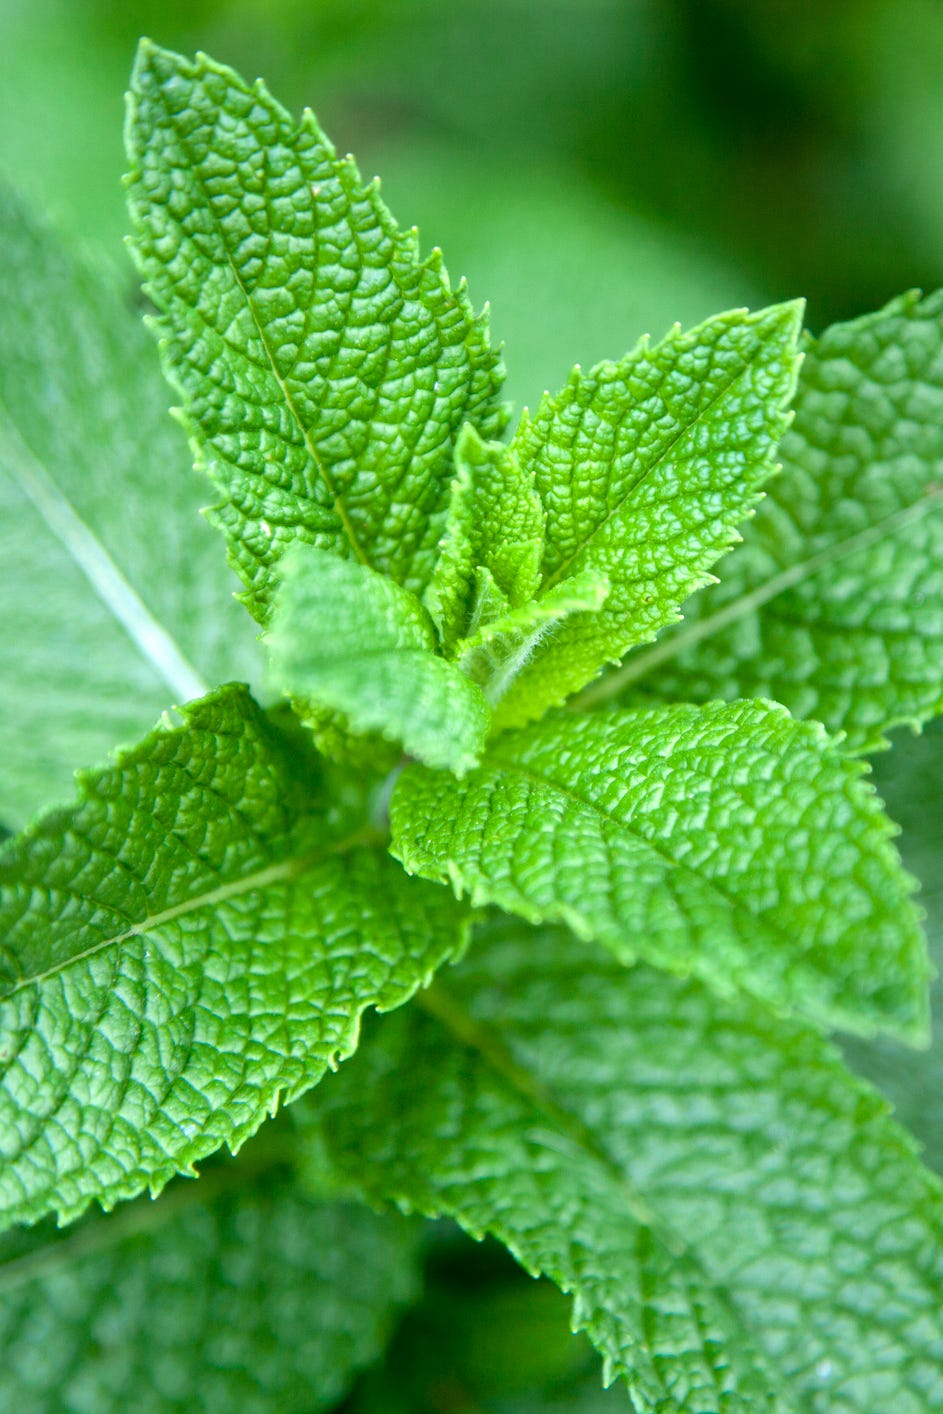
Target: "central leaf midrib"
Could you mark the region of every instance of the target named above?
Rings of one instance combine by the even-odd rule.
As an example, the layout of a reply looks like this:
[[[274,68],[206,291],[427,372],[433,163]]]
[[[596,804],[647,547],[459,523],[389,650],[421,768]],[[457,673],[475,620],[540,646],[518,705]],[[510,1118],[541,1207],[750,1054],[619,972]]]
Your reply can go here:
[[[0,1001],[7,1000],[29,986],[39,984],[100,953],[152,932],[170,922],[203,909],[221,905],[238,896],[277,883],[288,882],[299,877],[326,859],[343,855],[359,847],[374,844],[381,837],[370,826],[330,845],[294,856],[228,881],[148,916],[120,932],[98,941],[43,970],[17,979],[16,983],[0,994]]]
[[[625,491],[619,500],[594,527],[586,539],[561,562],[541,587],[541,596],[565,578],[574,562],[586,553],[594,540],[622,511],[629,500],[666,459],[682,439],[686,437],[717,404],[728,395],[737,383],[749,372],[763,351],[763,346],[760,342],[751,358],[710,398],[698,410],[695,416],[681,426]]]
[[[747,901],[729,893],[718,883],[702,874],[689,864],[677,859],[633,829],[629,822],[611,814],[597,803],[585,798],[576,790],[502,755],[499,747],[490,752],[490,759],[499,763],[505,771],[514,772],[540,787],[552,789],[598,818],[624,831],[636,842],[651,852],[669,868],[686,874],[719,898],[733,914],[745,914],[755,925],[787,948],[794,960],[807,960],[813,949],[809,943],[796,955],[795,938],[773,919],[757,914]],[[752,976],[747,970],[740,974],[736,986],[762,999],[766,999],[766,988],[759,992],[741,979]],[[701,952],[694,952],[695,963],[706,959],[712,976],[720,975],[719,968]],[[831,1010],[835,1005],[835,987],[833,983],[824,1004]],[[791,999],[786,1001],[790,1011],[804,1011]],[[738,939],[744,961],[749,963],[749,956],[743,943]],[[828,985],[831,981],[828,975],[817,971],[815,975]],[[814,1015],[820,1009],[816,1007],[807,1014]]]
[[[790,566],[743,593],[713,613],[666,637],[652,646],[630,657],[625,664],[579,694],[569,705],[581,710],[611,699],[633,683],[646,677],[660,666],[755,612],[805,581],[813,579],[831,565],[895,534],[910,522],[919,518],[943,498],[943,488],[930,489],[916,501],[891,513],[876,523],[843,540],[835,540],[797,564]],[[869,630],[873,636],[881,636],[882,630]],[[866,626],[853,631],[868,634]],[[810,621],[805,627],[816,627],[819,623]]]
[[[144,602],[106,548],[99,536],[92,530],[25,437],[5,403],[0,398],[0,411],[7,425],[0,432],[8,441],[12,458],[6,464],[12,479],[34,508],[50,535],[59,543],[112,618],[159,679],[182,703],[205,695],[208,688],[175,639]],[[50,518],[47,500],[58,506],[65,524],[58,529]],[[76,540],[84,540],[89,554],[82,555]]]
[[[370,560],[360,543],[343,499],[326,464],[322,460],[307,428],[299,414],[286,382],[282,377],[259,316],[251,296],[243,282],[228,244],[223,227],[213,204],[201,171],[187,140],[174,120],[174,115],[166,102],[162,85],[158,81],[157,88],[166,118],[184,154],[217,234],[235,283],[248,309],[273,376],[282,394],[291,417],[302,437],[305,448],[330,495],[334,508],[355,557],[364,566],[372,568]]]

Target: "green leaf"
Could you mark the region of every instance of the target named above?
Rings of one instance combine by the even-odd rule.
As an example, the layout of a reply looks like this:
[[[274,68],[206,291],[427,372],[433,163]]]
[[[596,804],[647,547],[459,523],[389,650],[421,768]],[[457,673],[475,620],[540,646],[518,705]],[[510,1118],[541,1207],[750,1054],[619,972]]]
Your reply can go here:
[[[782,446],[783,466],[742,545],[726,563],[720,586],[700,597],[685,613],[687,623],[588,693],[586,701],[645,693],[687,700],[764,695],[846,734],[850,751],[871,751],[886,744],[885,733],[902,722],[917,726],[943,707],[943,291],[925,299],[906,294],[877,313],[831,328],[808,349],[799,382],[795,421]]]
[[[407,1211],[455,1218],[472,1236],[495,1235],[530,1273],[547,1275],[574,1298],[572,1329],[585,1332],[605,1358],[604,1380],[625,1379],[640,1414],[700,1414],[705,1408],[731,1414],[792,1414],[795,1406],[777,1395],[744,1327],[731,1321],[723,1293],[712,1292],[691,1256],[676,1251],[671,1235],[657,1232],[647,1204],[607,1155],[601,1142],[545,1094],[537,1079],[514,1064],[498,1037],[484,1036],[447,994],[422,997],[432,1016],[413,1006],[401,1022],[368,1037],[356,1066],[357,1085],[331,1085],[324,1104],[304,1109],[312,1174],[376,1202],[392,1201]]]
[[[462,922],[444,891],[412,885],[369,831],[350,829],[349,814],[320,789],[316,764],[301,761],[242,689],[229,687],[186,710],[184,727],[159,729],[109,769],[79,775],[81,797],[74,810],[51,812],[0,849],[0,932],[4,999],[0,1005],[0,1225],[33,1220],[52,1210],[71,1219],[96,1198],[106,1207],[150,1187],[152,1192],[223,1144],[239,1147],[279,1103],[296,1097],[354,1049],[362,1010],[397,1006],[462,944]]]
[[[893,743],[893,749],[874,758],[874,778],[892,816],[902,827],[900,845],[904,862],[922,882],[920,901],[927,913],[925,922],[931,963],[936,973],[931,989],[931,1013],[935,1020],[930,1048],[920,1052],[908,1051],[884,1037],[868,1042],[846,1037],[842,1045],[850,1064],[882,1090],[893,1103],[896,1114],[924,1147],[926,1162],[943,1174],[943,1035],[938,1021],[943,1014],[943,812],[940,808],[940,784],[943,779],[943,718],[937,718],[917,737],[907,733]]]
[[[461,773],[478,762],[490,725],[490,710],[481,689],[454,665],[435,655],[435,634],[428,614],[415,596],[382,574],[307,545],[286,554],[282,584],[276,596],[271,629],[267,636],[274,682],[290,696],[342,713],[353,732],[377,731],[425,763]]]
[[[521,672],[565,618],[576,613],[596,613],[609,595],[609,580],[590,569],[563,581],[543,596],[515,609],[506,608],[485,621],[472,635],[459,641],[455,651],[462,670],[483,686],[486,698],[496,709]]]
[[[184,439],[167,414],[167,393],[151,343],[112,281],[68,255],[55,235],[31,219],[11,195],[0,189],[0,556],[0,619],[0,814],[11,824],[22,823],[41,806],[71,793],[74,766],[97,761],[119,740],[138,738],[166,707],[204,693],[203,682],[255,675],[257,654],[230,592],[237,583],[220,563],[215,538],[198,514],[202,487],[192,471]]]
[[[791,1409],[807,1414],[923,1414],[943,1403],[943,1191],[874,1092],[850,1075],[826,1041],[745,1001],[722,1004],[694,980],[680,982],[640,966],[629,973],[562,932],[537,934],[505,920],[480,938],[445,994],[436,982],[423,1013],[415,1006],[383,1022],[337,1079],[302,1107],[311,1136],[311,1166],[333,1168],[349,1187],[426,1212],[453,1213],[468,1231],[497,1234],[526,1266],[547,1272],[575,1297],[574,1325],[587,1331],[614,1370],[628,1377],[636,1410],[670,1414]],[[777,1396],[744,1393],[765,1368]],[[686,1283],[691,1301],[676,1301]]]
[[[489,604],[515,609],[532,601],[540,585],[540,567],[544,546],[544,515],[531,472],[523,471],[513,451],[499,442],[485,443],[470,425],[464,428],[456,446],[456,472],[442,551],[424,598],[446,648],[451,648],[457,639],[472,635],[497,614]],[[476,581],[476,572],[486,571],[486,582],[497,592],[485,597]]]
[[[488,437],[500,432],[505,416],[495,398],[503,375],[483,318],[474,316],[462,286],[452,292],[438,251],[421,261],[416,231],[399,232],[374,183],[363,185],[352,158],[339,159],[309,111],[297,123],[265,90],[201,55],[193,63],[144,42],[133,77],[127,133],[131,170],[128,187],[138,258],[159,318],[166,372],[181,392],[199,459],[224,498],[214,517],[228,539],[231,560],[248,587],[246,603],[264,621],[276,580],[275,565],[288,546],[299,539],[371,566],[420,594],[430,580],[446,514],[455,438],[466,420]]]
[[[564,921],[582,937],[598,939],[627,964],[639,958],[682,975],[695,974],[724,996],[743,989],[775,1007],[866,1034],[882,1029],[916,1042],[926,1040],[928,963],[917,914],[909,897],[914,882],[904,873],[889,838],[894,831],[872,790],[861,779],[864,766],[837,753],[818,724],[797,723],[775,704],[746,703],[652,708],[631,713],[559,716],[495,741],[481,768],[460,783],[414,767],[400,778],[391,802],[394,851],[410,872],[450,883],[478,904],[493,903],[533,921]]]
[[[590,570],[609,579],[611,593],[601,613],[568,619],[517,680],[503,702],[498,723],[511,726],[531,719],[592,679],[603,668],[677,618],[680,602],[710,580],[709,567],[738,539],[736,528],[757,502],[788,419],[784,410],[793,392],[798,361],[795,347],[802,307],[791,303],[755,313],[736,311],[714,318],[685,334],[677,327],[653,348],[644,340],[618,363],[602,363],[585,376],[577,367],[559,396],[545,396],[532,419],[525,415],[511,445],[523,468],[533,471],[547,518],[542,593],[575,574]]]
[[[42,1414],[68,1409],[76,1414],[110,1414],[129,1409],[151,1414],[187,1408],[223,1414],[269,1414],[273,1409],[327,1411],[345,1394],[357,1371],[382,1352],[396,1310],[417,1294],[413,1228],[391,1216],[380,1218],[357,1206],[316,1202],[274,1180],[235,1190],[231,1167],[171,1190],[156,1204],[143,1199],[111,1217],[92,1216],[66,1234],[47,1226],[6,1236],[0,1250],[0,1335],[5,1353],[0,1372],[2,1406]]]

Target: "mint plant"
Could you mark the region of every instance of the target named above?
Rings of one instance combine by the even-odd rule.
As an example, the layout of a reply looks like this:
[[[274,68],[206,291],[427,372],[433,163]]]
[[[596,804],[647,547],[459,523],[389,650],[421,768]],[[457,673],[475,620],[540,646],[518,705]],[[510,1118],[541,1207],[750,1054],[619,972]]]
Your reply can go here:
[[[318,129],[204,56],[193,62],[142,44],[126,123],[133,244],[163,361],[193,453],[218,498],[207,518],[221,532],[267,662],[260,691],[229,680],[258,674],[207,530],[191,512],[195,486],[125,309],[5,197],[0,465],[9,572],[0,594],[19,643],[0,649],[6,732],[0,816],[13,826],[62,793],[63,742],[85,763],[107,732],[124,741],[108,766],[78,772],[75,803],[42,811],[0,847],[0,1144],[7,1399],[44,1408],[202,1407],[330,1409],[387,1339],[396,1312],[416,1294],[417,1232],[390,1209],[451,1218],[555,1281],[633,1408],[653,1414],[920,1414],[943,1403],[943,1191],[879,1096],[845,1067],[826,1030],[927,1042],[929,966],[919,911],[863,756],[943,707],[943,297],[908,295],[815,341],[800,333],[800,304],[726,313],[571,377],[503,438],[502,363],[469,299]],[[207,1161],[204,1177],[106,1217],[85,1214],[160,1191]],[[26,574],[38,546],[52,594],[37,595]],[[53,740],[34,749],[27,724],[38,703]],[[299,1102],[231,1160],[279,1106]]]

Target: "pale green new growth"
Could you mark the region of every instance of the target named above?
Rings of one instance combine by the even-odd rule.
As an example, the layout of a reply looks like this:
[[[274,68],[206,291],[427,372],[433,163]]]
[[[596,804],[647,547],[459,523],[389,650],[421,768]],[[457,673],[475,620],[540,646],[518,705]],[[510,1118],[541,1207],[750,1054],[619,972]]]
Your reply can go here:
[[[773,1007],[867,1034],[881,1029],[918,1042],[927,1036],[927,954],[910,894],[912,886],[888,840],[892,830],[875,795],[861,780],[862,766],[839,755],[818,725],[795,722],[775,704],[744,702],[584,716],[561,715],[496,741],[479,769],[461,782],[412,767],[398,781],[392,801],[393,850],[410,872],[450,883],[477,904],[494,903],[529,920],[562,920],[583,937],[599,939],[627,964],[641,958],[671,971],[700,976],[723,996],[742,988]]]
[[[449,769],[460,774],[478,762],[488,731],[491,715],[482,690],[454,665],[435,655],[435,635],[430,617],[415,596],[388,578],[355,563],[304,545],[285,556],[283,583],[276,596],[267,643],[272,656],[272,681],[292,698],[343,713],[349,728],[358,733],[377,731],[429,766]]]
[[[0,564],[0,740],[0,819],[23,824],[36,809],[71,795],[73,769],[100,760],[116,742],[140,737],[164,709],[205,693],[204,685],[255,671],[252,637],[230,595],[236,583],[222,565],[214,535],[199,517],[202,487],[192,472],[183,440],[167,414],[168,395],[151,342],[111,281],[69,255],[55,235],[30,219],[17,202],[0,189]]]
[[[0,1249],[0,1402],[4,1409],[94,1414],[127,1409],[139,1414],[167,1414],[168,1409],[197,1408],[204,1414],[268,1414],[275,1410],[327,1411],[345,1394],[357,1371],[381,1353],[398,1308],[415,1297],[418,1285],[412,1228],[354,1206],[313,1202],[279,1182],[252,1186],[251,1177],[227,1168],[167,1193],[158,1206],[144,1199],[107,1219],[97,1216],[63,1234],[47,1228],[7,1235]]]
[[[451,650],[457,639],[470,637],[504,610],[518,608],[532,601],[539,587],[544,544],[544,514],[534,484],[533,470],[522,468],[513,450],[499,443],[484,443],[471,426],[464,428],[456,448],[456,474],[442,550],[424,599],[435,621],[444,647]]]
[[[106,770],[80,776],[81,798],[74,810],[50,813],[0,849],[0,926],[2,973],[0,1084],[0,1226],[51,1212],[74,1217],[94,1198],[108,1206],[148,1188],[154,1191],[222,1144],[238,1147],[279,1103],[303,1092],[356,1046],[359,1016],[367,1006],[396,1007],[462,944],[462,922],[444,891],[407,880],[369,831],[352,832],[344,814],[319,785],[317,770],[288,746],[242,688],[229,688],[187,709],[183,728],[160,729]]]
[[[503,375],[483,318],[474,316],[462,286],[452,292],[438,252],[420,260],[417,233],[399,231],[379,196],[377,183],[363,184],[351,157],[339,159],[309,111],[297,123],[258,82],[251,85],[203,55],[194,63],[144,42],[132,82],[127,131],[131,170],[127,189],[147,291],[158,306],[165,370],[184,398],[186,421],[201,462],[225,498],[213,515],[227,537],[232,562],[248,586],[246,602],[257,618],[265,619],[283,552],[298,540],[361,561],[420,593],[430,581],[447,508],[454,441],[466,421],[493,437],[505,421],[495,397]]]
[[[501,724],[500,704],[516,678],[555,631],[557,625],[574,613],[597,613],[609,594],[609,580],[595,571],[589,570],[577,574],[557,585],[546,594],[516,609],[504,608],[502,614],[492,617],[472,635],[458,642],[455,651],[462,670],[484,686],[486,696],[495,709],[496,723]]]
[[[725,564],[721,584],[685,608],[685,625],[586,694],[587,703],[639,688],[661,697],[703,701],[712,697],[769,696],[785,703],[796,715],[813,717],[847,733],[848,749],[865,752],[885,744],[884,733],[905,722],[917,727],[943,707],[943,294],[920,300],[917,294],[904,295],[879,312],[831,328],[809,345],[798,386],[795,421],[782,446],[783,467],[744,542]]]
[[[801,305],[788,304],[753,313],[736,311],[713,318],[687,334],[676,329],[654,348],[644,341],[618,363],[602,363],[585,376],[577,367],[559,396],[545,396],[532,419],[525,415],[511,445],[522,466],[534,474],[546,517],[542,594],[574,574],[592,570],[610,582],[610,596],[599,614],[575,615],[564,623],[516,681],[504,701],[499,723],[510,726],[531,720],[595,677],[600,670],[677,618],[680,602],[710,579],[709,569],[738,537],[736,527],[749,513],[773,469],[777,445],[787,424],[785,408],[794,390]]]
[[[496,1232],[528,1267],[545,1271],[575,1296],[575,1319],[605,1355],[611,1370],[628,1373],[636,1409],[664,1414],[781,1410],[807,1414],[925,1414],[943,1405],[943,1194],[875,1093],[852,1076],[820,1037],[746,1002],[721,1003],[695,981],[680,982],[641,966],[629,972],[563,932],[538,934],[505,920],[480,936],[443,997],[437,982],[427,1017],[414,1007],[384,1021],[330,1087],[321,1087],[302,1108],[312,1127],[312,1165],[334,1169],[338,1185],[430,1212],[452,1213],[470,1232]],[[778,1400],[738,1396],[752,1371],[751,1350],[758,1350]],[[685,1282],[694,1301],[676,1301]]]

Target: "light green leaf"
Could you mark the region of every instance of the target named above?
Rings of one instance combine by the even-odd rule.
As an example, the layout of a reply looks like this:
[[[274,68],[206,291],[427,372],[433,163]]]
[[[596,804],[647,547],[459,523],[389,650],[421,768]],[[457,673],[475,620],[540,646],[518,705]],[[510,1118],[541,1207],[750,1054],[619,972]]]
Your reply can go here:
[[[204,693],[203,683],[256,674],[257,652],[231,594],[237,583],[221,563],[214,537],[199,515],[202,487],[191,467],[184,437],[167,414],[168,398],[151,342],[111,281],[67,254],[54,234],[32,220],[13,198],[0,189],[0,555],[0,617],[6,627],[0,641],[0,814],[12,824],[22,823],[39,808],[71,793],[73,768],[99,760],[118,740],[138,738],[168,706]]]
[[[543,596],[515,609],[505,608],[504,612],[491,616],[472,634],[458,643],[455,651],[462,670],[483,686],[487,698],[500,714],[500,703],[518,676],[564,619],[575,613],[596,613],[609,594],[609,580],[589,569],[563,581]]]
[[[844,730],[850,751],[871,751],[886,744],[884,733],[901,723],[919,725],[943,707],[943,291],[925,299],[906,294],[877,313],[830,329],[808,349],[799,382],[795,421],[782,446],[783,468],[736,553],[724,565],[721,584],[685,609],[686,624],[587,693],[587,701],[646,693],[687,700],[760,695],[783,701],[796,715],[818,718],[833,730]]]
[[[307,545],[286,554],[282,584],[277,594],[268,640],[274,682],[291,697],[342,713],[353,732],[378,732],[430,766],[462,773],[478,761],[490,726],[490,710],[481,689],[453,664],[435,655],[435,635],[430,617],[416,597],[384,575]]]
[[[5,1408],[48,1414],[68,1408],[71,1414],[167,1414],[167,1410],[199,1409],[207,1414],[270,1414],[274,1410],[328,1411],[345,1394],[357,1371],[381,1353],[397,1310],[418,1292],[413,1228],[391,1215],[381,1219],[360,1206],[314,1202],[271,1178],[247,1187],[233,1185],[240,1172],[228,1167],[203,1177],[198,1185],[177,1185],[155,1204],[143,1199],[109,1218],[91,1216],[66,1234],[48,1226],[7,1236],[0,1248],[0,1332],[5,1356],[0,1371],[0,1400]]]
[[[600,670],[677,618],[680,602],[710,580],[710,568],[738,537],[736,526],[748,515],[773,468],[777,444],[787,424],[785,409],[795,385],[800,305],[789,303],[752,314],[739,310],[718,316],[685,334],[677,327],[653,348],[644,340],[618,363],[602,363],[585,376],[577,367],[559,396],[544,396],[533,419],[525,415],[511,445],[524,468],[533,471],[546,516],[543,593],[575,574],[591,570],[610,580],[610,595],[601,613],[568,619],[517,680],[501,706],[500,725],[516,725],[531,719],[595,677]]]
[[[258,82],[252,85],[202,55],[193,63],[144,42],[133,77],[127,133],[131,172],[127,183],[138,257],[149,293],[159,308],[165,369],[182,394],[197,455],[224,498],[214,517],[228,539],[231,560],[248,586],[247,604],[263,620],[276,582],[275,565],[288,546],[300,539],[369,565],[421,594],[431,576],[446,513],[455,438],[466,421],[493,437],[504,423],[496,398],[502,375],[498,356],[489,347],[485,319],[473,315],[463,286],[451,291],[438,251],[421,261],[416,231],[399,232],[373,183],[363,185],[352,158],[339,159],[309,111],[297,123]]]
[[[444,994],[436,982],[426,1016],[415,1006],[383,1022],[333,1084],[321,1088],[301,1110],[312,1127],[312,1164],[333,1166],[351,1187],[429,1211],[454,1213],[465,1228],[497,1234],[526,1265],[547,1271],[576,1295],[576,1320],[616,1367],[627,1367],[639,1340],[666,1382],[649,1390],[635,1372],[635,1408],[689,1414],[769,1407],[726,1394],[757,1348],[783,1407],[809,1414],[925,1414],[943,1404],[943,1193],[877,1095],[845,1070],[831,1046],[808,1030],[743,1001],[722,1004],[693,979],[683,983],[640,966],[630,972],[563,932],[538,934],[504,921],[480,938]],[[709,1365],[718,1384],[694,1383],[703,1337],[684,1327],[683,1307],[670,1306],[677,1273],[684,1270],[711,1318]],[[637,1253],[665,1253],[637,1308]]]
[[[424,598],[447,650],[457,639],[470,636],[497,614],[494,606],[517,608],[533,599],[540,585],[540,567],[544,546],[544,514],[534,484],[533,472],[523,471],[512,449],[498,442],[485,443],[470,425],[464,428],[456,446],[456,471],[442,551]],[[486,571],[484,582],[498,592],[482,595],[482,584],[476,585],[476,572]]]
[[[352,832],[347,816],[319,787],[317,764],[300,759],[242,689],[230,687],[186,710],[184,727],[159,729],[106,770],[80,775],[81,798],[74,810],[52,812],[0,848],[0,933],[4,1000],[0,1006],[0,1225],[33,1220],[53,1210],[70,1219],[96,1198],[105,1206],[163,1184],[221,1145],[240,1146],[280,1102],[293,1099],[355,1048],[362,1010],[397,1006],[462,944],[462,922],[444,891],[411,884],[368,831]]]
[[[408,870],[468,893],[475,904],[494,903],[533,922],[562,920],[583,937],[598,939],[627,964],[639,958],[682,975],[699,975],[723,996],[743,989],[775,1008],[866,1034],[882,1029],[915,1042],[926,1038],[928,963],[911,887],[889,840],[894,831],[872,790],[860,779],[865,768],[835,751],[819,724],[795,722],[776,704],[745,702],[657,708],[604,715],[561,715],[495,741],[481,767],[461,783],[415,768],[400,777],[392,801],[393,848]]]

